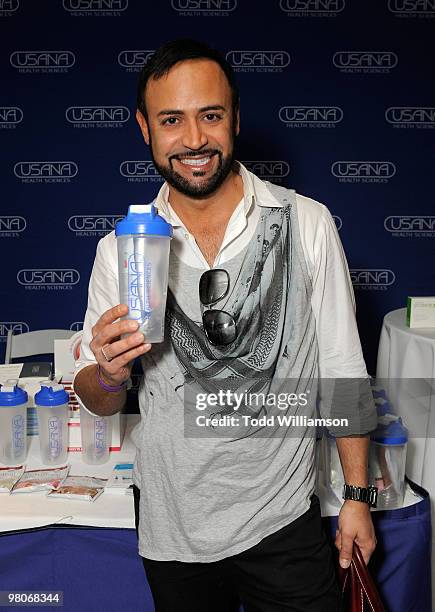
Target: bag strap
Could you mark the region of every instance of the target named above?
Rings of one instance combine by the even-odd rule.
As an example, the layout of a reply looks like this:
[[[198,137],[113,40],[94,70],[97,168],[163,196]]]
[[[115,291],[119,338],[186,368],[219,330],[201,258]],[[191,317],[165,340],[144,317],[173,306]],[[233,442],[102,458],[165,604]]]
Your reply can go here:
[[[375,584],[370,574],[358,545],[354,541],[352,560],[348,569],[344,569],[339,566],[339,578],[343,595],[347,590],[349,593],[350,612],[364,612],[364,607],[366,603],[370,612],[386,612]]]

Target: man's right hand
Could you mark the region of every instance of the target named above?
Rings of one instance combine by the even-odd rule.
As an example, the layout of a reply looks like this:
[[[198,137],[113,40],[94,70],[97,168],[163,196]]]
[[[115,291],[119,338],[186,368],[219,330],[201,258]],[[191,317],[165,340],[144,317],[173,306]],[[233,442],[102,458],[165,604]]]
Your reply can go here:
[[[116,320],[128,314],[128,307],[124,304],[120,304],[110,309],[103,314],[92,328],[92,339],[90,347],[100,367],[100,375],[107,384],[114,387],[120,385],[129,378],[134,359],[150,350],[152,345],[145,343],[144,335],[138,331],[139,324],[134,320]],[[129,335],[121,339],[125,333]]]

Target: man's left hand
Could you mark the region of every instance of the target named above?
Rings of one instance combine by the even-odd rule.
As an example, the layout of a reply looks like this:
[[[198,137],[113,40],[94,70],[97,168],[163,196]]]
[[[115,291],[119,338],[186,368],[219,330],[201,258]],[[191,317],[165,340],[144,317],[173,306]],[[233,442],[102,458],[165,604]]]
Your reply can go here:
[[[343,504],[339,516],[335,544],[339,552],[339,560],[341,567],[345,568],[349,567],[352,558],[353,546],[354,540],[359,547],[363,556],[366,566],[376,546],[376,539],[373,525],[370,513],[369,507],[366,503],[352,500],[346,500]]]

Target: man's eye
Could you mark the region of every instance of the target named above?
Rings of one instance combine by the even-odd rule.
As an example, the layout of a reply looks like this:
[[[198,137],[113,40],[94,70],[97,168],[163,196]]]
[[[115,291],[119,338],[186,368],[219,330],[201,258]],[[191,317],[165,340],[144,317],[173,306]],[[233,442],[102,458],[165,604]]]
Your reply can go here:
[[[176,117],[170,117],[162,121],[162,125],[175,125],[178,120]]]
[[[208,113],[205,117],[207,121],[215,121],[220,119],[221,117],[219,114],[215,113]]]

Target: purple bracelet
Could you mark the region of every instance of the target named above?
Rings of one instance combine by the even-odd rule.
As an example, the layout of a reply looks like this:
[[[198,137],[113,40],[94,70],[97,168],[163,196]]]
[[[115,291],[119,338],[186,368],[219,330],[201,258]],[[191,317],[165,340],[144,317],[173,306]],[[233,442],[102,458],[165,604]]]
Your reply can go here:
[[[122,390],[127,386],[127,382],[126,381],[120,385],[116,386],[111,386],[107,384],[102,380],[100,372],[100,365],[98,365],[97,372],[97,379],[99,384],[102,389],[108,392],[115,393],[113,392],[118,392]]]

